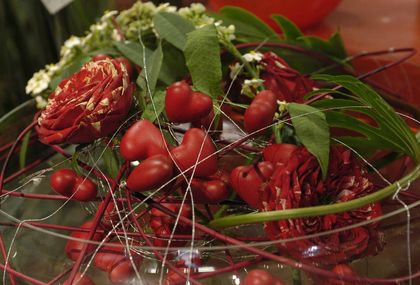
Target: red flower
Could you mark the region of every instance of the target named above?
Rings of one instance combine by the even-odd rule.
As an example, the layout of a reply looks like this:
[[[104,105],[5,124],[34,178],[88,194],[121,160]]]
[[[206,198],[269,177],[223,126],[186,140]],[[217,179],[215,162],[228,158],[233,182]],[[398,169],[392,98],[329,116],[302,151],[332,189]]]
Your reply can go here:
[[[132,102],[132,94],[135,88],[134,84],[130,80],[126,65],[118,59],[113,59],[105,58],[105,59],[89,62],[84,65],[79,72],[62,81],[51,95],[47,107],[41,114],[38,120],[38,125],[37,130],[40,141],[46,144],[75,143],[88,143],[98,138],[106,136],[110,134],[116,130],[127,115]]]
[[[292,154],[287,162],[278,163],[268,187],[262,189],[261,198],[264,211],[280,210],[330,204],[347,201],[364,196],[375,190],[374,186],[367,172],[360,166],[356,162],[349,151],[341,147],[332,147],[330,157],[330,164],[327,177],[323,181],[320,167],[315,157],[308,152],[305,147],[297,147]],[[368,254],[375,254],[382,246],[382,235],[377,229],[377,223],[318,237],[305,239],[279,244],[280,251],[300,260],[305,259],[326,264],[332,264],[349,260]],[[381,208],[379,203],[374,203],[358,209],[338,214],[286,220],[266,223],[266,232],[269,238],[273,240],[294,238],[319,233],[325,231],[337,229],[377,217],[381,215]]]
[[[294,102],[301,103],[305,100],[303,98],[305,94],[313,90],[314,82],[289,66],[282,58],[272,52],[268,52],[263,55],[261,63],[264,68],[261,77],[264,81],[265,88],[274,92],[279,100],[289,102]]]

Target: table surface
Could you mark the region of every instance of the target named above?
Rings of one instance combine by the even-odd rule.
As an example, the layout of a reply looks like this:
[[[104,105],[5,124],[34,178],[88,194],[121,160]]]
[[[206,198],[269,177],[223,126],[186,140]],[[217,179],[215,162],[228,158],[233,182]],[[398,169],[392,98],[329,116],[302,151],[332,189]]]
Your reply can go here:
[[[381,50],[393,47],[397,48],[402,47],[414,47],[420,50],[420,1],[416,0],[343,0],[334,12],[329,15],[322,23],[305,31],[305,33],[317,35],[323,37],[327,37],[339,27],[346,46],[350,52]],[[420,54],[418,54],[409,60],[413,63],[420,64]]]

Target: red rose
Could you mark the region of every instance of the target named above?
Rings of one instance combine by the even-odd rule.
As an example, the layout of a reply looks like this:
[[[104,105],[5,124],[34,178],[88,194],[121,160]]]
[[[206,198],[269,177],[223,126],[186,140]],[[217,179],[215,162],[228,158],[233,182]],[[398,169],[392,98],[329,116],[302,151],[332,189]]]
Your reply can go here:
[[[268,186],[263,189],[260,197],[263,205],[263,211],[281,210],[330,204],[351,200],[371,193],[375,188],[367,172],[360,166],[356,162],[349,151],[341,147],[331,147],[329,171],[327,177],[323,181],[321,170],[317,160],[303,147],[297,147],[285,164],[279,162]],[[279,250],[299,260],[306,259],[325,264],[332,264],[347,261],[368,254],[375,254],[382,246],[382,234],[377,229],[377,224],[369,224],[369,225],[318,237],[279,244]],[[338,214],[322,216],[267,222],[265,229],[268,236],[271,240],[286,239],[319,233],[325,231],[337,229],[377,217],[381,215],[381,208],[379,203],[374,203],[358,209]]]
[[[263,56],[261,63],[265,69],[262,72],[261,77],[264,81],[265,88],[274,92],[279,100],[289,102],[294,102],[301,103],[305,100],[303,98],[305,94],[312,91],[315,83],[307,77],[301,74],[297,71],[293,69],[281,58],[277,55],[271,52],[266,52]]]
[[[126,117],[132,103],[132,94],[135,89],[135,85],[131,81],[125,64],[118,59],[105,58],[101,60],[91,61],[85,64],[79,72],[62,81],[51,95],[47,107],[41,114],[38,120],[38,125],[37,130],[40,141],[46,144],[75,143],[88,143],[98,138],[106,136],[114,132]]]

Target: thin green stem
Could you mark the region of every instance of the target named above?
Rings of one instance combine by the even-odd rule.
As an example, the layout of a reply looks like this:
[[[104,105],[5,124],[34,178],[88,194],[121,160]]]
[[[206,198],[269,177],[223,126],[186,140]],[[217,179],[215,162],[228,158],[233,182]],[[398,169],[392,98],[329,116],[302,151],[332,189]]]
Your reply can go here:
[[[31,135],[31,131],[27,132],[29,133],[26,133],[22,140],[21,147],[19,154],[19,163],[20,169],[24,168],[26,164],[27,149],[28,149],[29,142]]]
[[[240,61],[244,66],[246,70],[250,73],[253,78],[258,79],[259,77],[259,76],[256,70],[244,59],[242,55],[236,47],[230,42],[224,42],[223,44],[227,51],[230,53]]]
[[[279,123],[274,125],[273,124],[272,128],[274,136],[274,139],[276,144],[282,144],[281,131],[284,125],[283,123]]]
[[[392,195],[397,191],[406,186],[416,179],[420,177],[420,165],[418,165],[411,172],[396,182],[380,190],[366,196],[360,198],[345,202],[328,205],[282,210],[239,215],[223,217],[224,218],[217,218],[210,222],[208,226],[213,228],[217,228],[256,223],[289,219],[301,218],[308,217],[321,216],[340,213],[356,209],[381,200]]]
[[[138,91],[137,93],[136,91],[137,95],[136,97],[137,97],[140,109],[140,111],[142,111],[143,112],[146,108],[145,93],[142,91]]]
[[[224,205],[222,206],[221,206],[219,210],[215,213],[213,217],[214,217],[215,220],[220,218],[221,217],[222,217],[225,212],[230,206],[228,205]],[[233,192],[233,190],[228,198],[230,200],[234,200],[236,197],[236,192]]]
[[[298,269],[293,269],[292,271],[292,275],[293,285],[302,285],[301,274],[300,270]]]

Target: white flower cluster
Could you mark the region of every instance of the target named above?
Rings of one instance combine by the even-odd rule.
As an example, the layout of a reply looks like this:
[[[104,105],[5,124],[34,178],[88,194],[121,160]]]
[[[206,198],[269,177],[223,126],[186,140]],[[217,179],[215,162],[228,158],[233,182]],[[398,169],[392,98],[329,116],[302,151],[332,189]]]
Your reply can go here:
[[[198,28],[206,25],[213,24],[215,19],[210,17],[205,14],[206,8],[200,3],[192,3],[190,7],[186,7],[180,8],[178,12],[180,16],[181,16],[191,21]]]
[[[139,31],[144,34],[151,33],[155,33],[153,22],[153,18],[157,12],[162,12],[177,13],[181,16],[189,20],[198,28],[210,24],[214,24],[217,30],[220,42],[227,42],[235,39],[235,27],[231,25],[227,27],[222,25],[221,21],[215,21],[215,19],[205,14],[206,9],[202,4],[194,3],[189,7],[180,8],[177,12],[177,7],[171,6],[167,3],[157,6],[151,2],[144,2],[138,1],[130,8],[118,14],[118,11],[107,11],[98,22],[90,26],[90,28],[85,37],[80,37],[72,36],[65,41],[60,51],[60,62],[48,65],[43,69],[34,74],[32,78],[28,81],[26,88],[26,93],[31,95],[36,98],[39,107],[42,107],[48,96],[46,92],[52,79],[63,71],[65,67],[69,66],[76,57],[99,49],[112,47],[112,41],[130,40],[134,42],[138,40]]]
[[[43,108],[47,101],[43,98],[42,93],[47,90],[52,79],[56,76],[67,66],[73,61],[75,57],[83,52],[87,53],[92,50],[100,48],[104,43],[109,45],[110,39],[117,40],[119,39],[114,36],[116,31],[115,26],[112,22],[112,17],[118,13],[117,11],[109,11],[104,14],[99,22],[91,25],[89,32],[85,37],[80,37],[72,36],[66,40],[60,50],[60,61],[54,64],[45,65],[45,68],[35,73],[32,78],[28,82],[25,91],[35,97],[38,107]]]
[[[228,27],[222,25],[222,21],[215,21],[215,19],[205,14],[206,8],[200,3],[193,3],[190,7],[186,7],[180,8],[178,12],[180,16],[181,16],[189,20],[198,28],[205,26],[205,25],[214,24],[217,30],[219,39],[222,42],[226,42],[231,41],[235,39],[235,27],[232,25],[226,26]]]
[[[264,80],[262,79],[257,79],[253,78],[255,79],[245,79],[243,84],[242,85],[241,93],[247,96],[252,98],[255,96],[256,90],[263,86]]]
[[[260,63],[263,57],[263,54],[259,52],[253,50],[243,55],[242,56],[244,60],[245,61],[249,63],[256,63],[256,67],[257,71],[263,67],[257,63]],[[230,77],[233,81],[244,69],[242,65],[238,62],[234,63],[229,66],[230,72]],[[248,90],[248,87],[246,85],[245,90]]]
[[[250,52],[243,55],[243,57],[246,61],[251,63],[252,62],[257,62],[257,63],[261,61],[263,57],[263,54],[259,52],[254,51],[250,51]]]
[[[177,9],[173,6],[171,6],[167,3],[157,6],[151,2],[137,2],[129,9],[121,12],[120,14],[116,19],[116,21],[121,28],[121,30],[125,36],[129,40],[138,40],[139,31],[143,32],[148,31],[154,32],[153,19],[156,13],[161,12],[166,12],[175,13]]]

